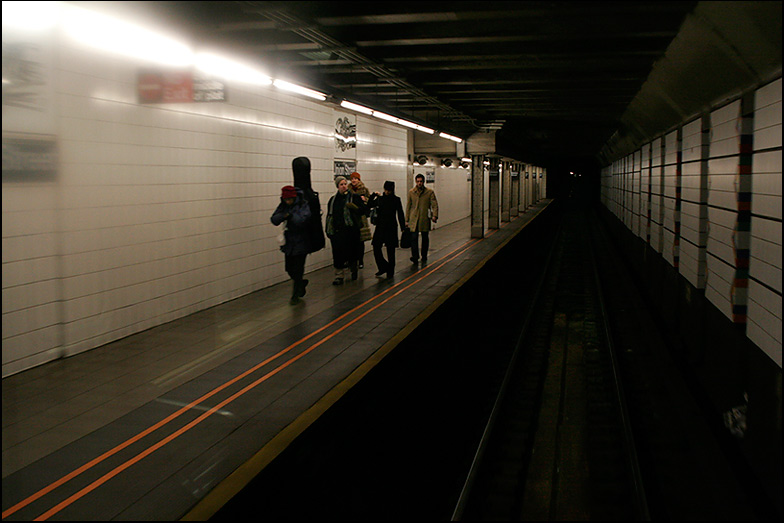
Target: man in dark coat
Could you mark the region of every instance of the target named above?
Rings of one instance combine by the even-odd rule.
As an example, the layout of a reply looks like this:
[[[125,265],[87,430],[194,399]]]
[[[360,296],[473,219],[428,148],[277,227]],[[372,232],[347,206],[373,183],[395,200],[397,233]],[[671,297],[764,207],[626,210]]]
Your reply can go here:
[[[395,269],[395,251],[398,246],[398,230],[403,231],[405,226],[405,216],[403,211],[401,199],[394,194],[395,188],[395,183],[391,181],[385,181],[383,196],[376,192],[371,195],[369,206],[376,209],[375,229],[372,241],[374,255],[378,269],[375,275],[380,278],[385,272],[388,278],[393,278]],[[383,246],[386,246],[387,259],[383,258]]]
[[[285,235],[285,243],[280,247],[285,256],[285,268],[293,282],[293,289],[290,304],[294,305],[299,302],[299,297],[304,296],[307,280],[303,279],[305,263],[310,243],[308,232],[309,223],[311,218],[311,212],[308,203],[305,199],[303,191],[292,186],[284,186],[282,190],[280,203],[271,216],[271,222],[277,226],[286,221]]]

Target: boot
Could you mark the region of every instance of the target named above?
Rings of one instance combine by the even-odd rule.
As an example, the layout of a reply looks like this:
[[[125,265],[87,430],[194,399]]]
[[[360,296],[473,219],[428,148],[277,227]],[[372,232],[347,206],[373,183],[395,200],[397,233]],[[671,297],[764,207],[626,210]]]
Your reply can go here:
[[[299,289],[299,282],[295,280],[293,284],[292,294],[289,303],[290,305],[294,305],[298,303],[299,301],[300,290]]]
[[[298,296],[300,297],[304,297],[306,293],[306,288],[309,282],[309,280],[305,279],[303,279],[299,281],[299,289]]]

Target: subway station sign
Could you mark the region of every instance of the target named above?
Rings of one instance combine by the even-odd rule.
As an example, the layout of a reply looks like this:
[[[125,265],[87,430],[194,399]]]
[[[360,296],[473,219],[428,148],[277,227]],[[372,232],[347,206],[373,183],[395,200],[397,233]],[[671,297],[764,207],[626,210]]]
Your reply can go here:
[[[137,91],[139,104],[174,103],[223,102],[227,100],[225,85],[222,81],[206,77],[192,71],[169,71],[145,69],[139,71],[137,78]]]

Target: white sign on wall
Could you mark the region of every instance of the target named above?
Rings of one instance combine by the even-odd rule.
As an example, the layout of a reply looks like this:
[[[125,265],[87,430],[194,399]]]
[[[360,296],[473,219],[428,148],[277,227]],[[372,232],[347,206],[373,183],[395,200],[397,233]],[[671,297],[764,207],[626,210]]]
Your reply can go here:
[[[335,132],[335,158],[356,158],[357,139],[356,132],[356,115],[352,115],[336,113]]]

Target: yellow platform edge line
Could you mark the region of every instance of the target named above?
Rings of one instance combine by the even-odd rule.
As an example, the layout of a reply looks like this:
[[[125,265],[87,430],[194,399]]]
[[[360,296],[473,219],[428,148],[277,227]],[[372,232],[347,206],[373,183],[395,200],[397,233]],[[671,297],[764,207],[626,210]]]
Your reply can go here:
[[[362,379],[412,332],[437,310],[453,294],[469,280],[508,243],[524,230],[532,220],[529,220],[502,242],[473,268],[445,291],[402,329],[370,356],[349,375],[293,421],[261,448],[258,452],[218,484],[180,519],[180,521],[206,521],[216,513],[292,443],[302,433]],[[550,200],[542,207],[532,219],[538,215],[551,204]]]

